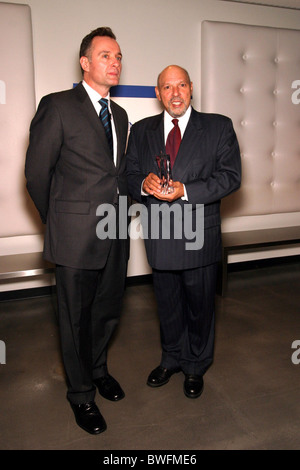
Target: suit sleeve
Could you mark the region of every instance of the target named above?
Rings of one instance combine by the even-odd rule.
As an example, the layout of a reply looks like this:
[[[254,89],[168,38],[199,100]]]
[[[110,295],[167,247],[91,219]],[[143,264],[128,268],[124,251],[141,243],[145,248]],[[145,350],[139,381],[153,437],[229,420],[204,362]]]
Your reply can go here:
[[[188,197],[188,201],[194,204],[208,204],[213,203],[228,195],[238,189],[241,183],[241,163],[239,146],[232,122],[228,117],[222,121],[222,127],[216,124],[216,129],[215,138],[218,142],[214,158],[215,162],[214,169],[209,177],[192,181],[185,184]]]
[[[144,180],[148,174],[142,173],[140,165],[139,153],[138,149],[139,145],[137,141],[138,133],[135,125],[133,125],[130,133],[126,157],[126,169],[128,182],[128,186],[129,192],[135,201],[141,202],[142,198],[141,193],[141,188],[143,180]]]
[[[61,121],[59,113],[53,102],[50,95],[41,100],[37,111],[31,123],[30,129],[29,144],[26,155],[25,170],[25,175],[27,182],[27,189],[40,215],[42,222],[46,223],[49,201],[49,195],[52,177],[56,163],[59,157],[63,136]]]

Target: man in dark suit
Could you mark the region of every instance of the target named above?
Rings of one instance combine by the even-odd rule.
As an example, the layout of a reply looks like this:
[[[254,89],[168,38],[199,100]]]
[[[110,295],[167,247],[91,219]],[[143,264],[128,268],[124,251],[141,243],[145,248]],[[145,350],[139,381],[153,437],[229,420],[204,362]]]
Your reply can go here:
[[[231,120],[223,115],[198,113],[190,105],[193,88],[188,72],[178,66],[168,66],[158,77],[156,94],[164,109],[162,114],[146,118],[133,125],[130,136],[126,161],[129,192],[133,199],[146,205],[148,216],[143,215],[145,244],[148,260],[153,272],[153,284],[157,301],[161,332],[162,354],[160,365],[150,373],[147,384],[153,388],[166,384],[174,372],[184,371],[184,394],[190,398],[200,397],[203,389],[203,376],[213,361],[214,333],[214,305],[218,262],[221,254],[220,200],[240,187],[241,168],[239,147]],[[157,170],[156,156],[167,153],[176,161],[172,164],[173,192],[163,192]],[[179,150],[172,150],[177,144],[168,141],[179,129]],[[193,233],[195,240],[191,242]]]
[[[97,207],[109,203],[116,213],[115,221],[118,221],[119,197],[127,195],[124,154],[128,135],[128,118],[125,110],[109,99],[110,86],[118,85],[122,66],[122,53],[111,28],[102,27],[93,31],[82,40],[80,51],[80,64],[84,80],[73,89],[51,94],[42,99],[30,128],[30,143],[27,151],[25,172],[28,190],[46,226],[44,249],[44,258],[56,264],[56,278],[58,305],[58,317],[63,358],[68,385],[67,397],[74,412],[77,424],[90,433],[97,434],[106,429],[106,423],[94,400],[96,387],[102,396],[113,401],[123,399],[124,393],[118,382],[108,373],[107,360],[107,349],[109,341],[118,323],[126,276],[128,256],[128,239],[98,237],[95,231],[100,218],[96,216]],[[103,124],[98,115],[103,108],[105,116]],[[106,136],[105,126],[111,125],[110,137]]]

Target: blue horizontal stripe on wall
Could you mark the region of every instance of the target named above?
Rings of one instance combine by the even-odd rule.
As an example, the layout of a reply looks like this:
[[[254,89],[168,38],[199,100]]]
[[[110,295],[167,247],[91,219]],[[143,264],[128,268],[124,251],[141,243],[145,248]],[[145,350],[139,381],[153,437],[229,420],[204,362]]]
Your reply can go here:
[[[110,93],[111,97],[121,97],[142,98],[156,98],[155,90],[155,86],[143,86],[123,85],[119,85],[111,88]]]
[[[119,85],[112,87],[110,91],[110,96],[113,97],[121,97],[142,98],[156,98],[155,90],[155,86],[143,86],[123,85]],[[73,83],[73,87],[74,87],[79,83]]]

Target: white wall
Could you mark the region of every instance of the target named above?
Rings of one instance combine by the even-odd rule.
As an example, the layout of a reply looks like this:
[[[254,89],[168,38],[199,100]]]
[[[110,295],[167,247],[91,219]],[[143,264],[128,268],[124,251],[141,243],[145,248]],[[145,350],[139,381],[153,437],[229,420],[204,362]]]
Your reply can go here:
[[[201,110],[200,82],[201,40],[201,21],[206,20],[222,21],[296,29],[300,29],[300,11],[288,9],[213,0],[130,0],[62,0],[27,0],[31,10],[32,19],[35,74],[36,104],[47,93],[69,88],[81,78],[78,62],[78,53],[81,40],[88,32],[99,26],[109,26],[114,30],[123,53],[123,70],[120,84],[131,85],[155,85],[158,73],[168,64],[175,63],[186,68],[189,72],[194,85],[193,105],[196,109]],[[1,252],[14,253],[30,251],[31,239],[2,239]],[[24,0],[6,0],[6,3],[25,4]],[[33,284],[28,282],[17,285],[19,289]],[[36,247],[41,241],[36,236],[32,241]],[[13,289],[14,285],[7,285],[5,289]],[[222,85],[222,77],[220,77],[220,88]]]
[[[199,109],[200,105],[200,68],[201,24],[202,20],[228,21],[250,24],[300,29],[300,11],[281,8],[233,3],[214,0],[143,0],[75,0],[16,0],[6,0],[7,3],[27,3],[31,8],[32,18],[37,102],[44,94],[71,87],[73,82],[80,79],[78,64],[78,53],[81,40],[88,32],[98,26],[107,25],[112,27],[120,44],[124,58],[121,84],[140,85],[154,85],[159,71],[170,63],[176,63],[188,69],[194,84],[194,106]]]

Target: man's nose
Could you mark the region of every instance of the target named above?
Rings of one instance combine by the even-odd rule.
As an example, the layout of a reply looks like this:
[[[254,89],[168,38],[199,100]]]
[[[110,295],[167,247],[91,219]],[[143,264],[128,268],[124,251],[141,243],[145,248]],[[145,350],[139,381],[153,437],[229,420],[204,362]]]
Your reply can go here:
[[[119,61],[117,58],[113,58],[112,63],[112,65],[116,67],[120,67],[121,65],[120,59]]]

